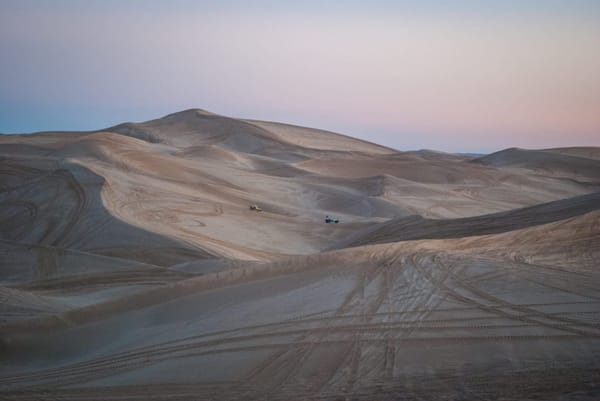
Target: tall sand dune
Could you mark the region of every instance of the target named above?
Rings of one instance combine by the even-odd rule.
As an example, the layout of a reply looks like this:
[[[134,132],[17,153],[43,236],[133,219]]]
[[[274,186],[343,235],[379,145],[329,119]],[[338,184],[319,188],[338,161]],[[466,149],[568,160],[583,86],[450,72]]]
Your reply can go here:
[[[327,131],[272,122],[234,119],[195,108],[146,122],[126,123],[92,132],[55,132],[0,136],[0,399],[5,400],[488,400],[596,400],[600,398],[600,149],[579,147],[536,150],[508,149],[483,157],[456,155],[428,150],[403,152]],[[325,223],[326,214],[339,219],[339,223]]]

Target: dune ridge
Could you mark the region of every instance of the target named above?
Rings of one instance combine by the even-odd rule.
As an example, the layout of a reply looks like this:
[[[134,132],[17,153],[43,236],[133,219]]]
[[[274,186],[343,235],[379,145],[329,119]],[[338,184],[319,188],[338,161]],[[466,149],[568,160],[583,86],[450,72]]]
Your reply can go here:
[[[0,135],[0,396],[7,400],[199,400],[297,400],[598,399],[600,370],[600,148],[508,149],[480,157],[424,150],[403,152],[336,133],[280,123],[230,118],[199,109],[189,109],[146,122],[121,124],[91,132],[47,132],[28,135]],[[326,214],[340,219],[340,224],[323,222]],[[250,210],[252,204],[260,205],[262,212]]]

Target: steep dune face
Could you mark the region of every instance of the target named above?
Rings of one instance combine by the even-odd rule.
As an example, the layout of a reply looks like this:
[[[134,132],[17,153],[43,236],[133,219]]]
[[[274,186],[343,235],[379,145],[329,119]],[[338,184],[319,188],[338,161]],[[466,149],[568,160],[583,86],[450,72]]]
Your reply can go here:
[[[332,400],[413,399],[598,399],[600,278],[597,269],[600,258],[600,172],[596,148],[572,148],[531,151],[510,149],[479,158],[428,151],[402,152],[331,132],[277,123],[235,119],[193,109],[143,123],[128,123],[93,132],[0,136],[0,398],[10,400],[58,399],[181,400],[214,399]],[[325,224],[325,214],[340,218],[340,224]],[[263,212],[249,210],[251,203],[260,205]]]
[[[292,145],[315,150],[326,151],[351,152],[366,152],[384,155],[398,153],[393,149],[384,147],[379,145],[354,138],[327,131],[279,123],[250,120],[245,120],[256,126],[260,127],[276,135],[280,140]]]
[[[529,207],[505,212],[458,219],[435,220],[427,219],[417,216],[395,219],[367,229],[364,233],[358,233],[337,246],[339,247],[355,246],[382,243],[389,243],[409,240],[424,239],[456,238],[498,233],[511,231],[570,218],[592,212],[600,209],[600,192],[589,194]]]
[[[105,209],[100,193],[106,186],[105,180],[79,164],[69,163],[62,159],[53,159],[15,159],[3,161],[8,177],[7,184],[0,193],[0,201],[3,206],[0,212],[0,234],[2,239],[15,243],[44,245],[64,249],[74,249],[103,254],[118,254],[120,249],[130,255],[136,254],[136,248],[146,252],[136,258],[153,259],[155,263],[161,263],[160,258],[165,259],[165,263],[171,263],[166,254],[170,251],[182,253],[183,259],[175,257],[174,260],[187,260],[190,253],[194,257],[206,257],[211,256],[200,248],[194,248],[179,242],[127,224],[116,218]],[[162,256],[158,255],[161,251],[166,253]]]

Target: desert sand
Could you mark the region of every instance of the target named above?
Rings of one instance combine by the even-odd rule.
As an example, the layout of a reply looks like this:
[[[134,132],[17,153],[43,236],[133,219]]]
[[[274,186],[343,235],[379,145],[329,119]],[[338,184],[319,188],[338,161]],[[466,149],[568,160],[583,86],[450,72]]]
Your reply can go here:
[[[600,148],[507,149],[481,158],[426,150],[403,152],[335,133],[279,123],[234,119],[195,108],[143,123],[127,123],[92,132],[54,132],[0,136],[0,400],[598,400],[600,396]],[[325,215],[335,216],[341,223],[324,224]],[[249,210],[251,204],[260,205],[262,212]]]

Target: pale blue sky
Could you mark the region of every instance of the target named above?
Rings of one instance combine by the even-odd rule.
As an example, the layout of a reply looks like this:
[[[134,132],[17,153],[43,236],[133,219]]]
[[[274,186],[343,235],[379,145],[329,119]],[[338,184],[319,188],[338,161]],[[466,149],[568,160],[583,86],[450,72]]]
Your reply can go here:
[[[600,1],[550,0],[492,1],[315,1],[293,2],[271,1],[58,1],[0,0],[0,132],[8,133],[47,130],[74,130],[97,129],[125,121],[142,121],[194,106],[227,115],[288,122],[338,131],[401,149],[431,148],[450,151],[490,151],[510,146],[541,147],[600,144]]]

